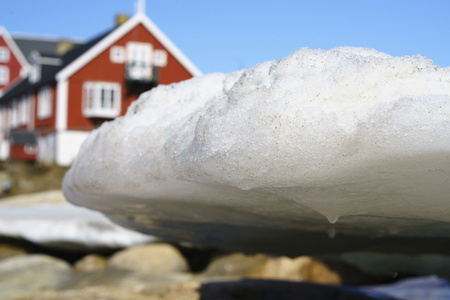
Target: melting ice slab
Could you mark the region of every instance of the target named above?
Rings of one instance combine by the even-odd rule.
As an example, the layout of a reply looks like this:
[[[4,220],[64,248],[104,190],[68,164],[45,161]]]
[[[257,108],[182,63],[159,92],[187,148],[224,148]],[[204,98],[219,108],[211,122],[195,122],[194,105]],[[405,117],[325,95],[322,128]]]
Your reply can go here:
[[[341,240],[339,245],[350,246],[345,237],[383,238],[391,236],[402,238],[450,238],[450,68],[441,68],[422,56],[395,57],[370,49],[344,47],[328,50],[300,49],[282,60],[263,63],[249,69],[228,74],[212,74],[167,86],[160,86],[144,94],[129,109],[126,116],[104,125],[89,136],[63,183],[65,195],[73,203],[102,211],[118,223],[167,238],[253,249],[295,239],[301,241],[303,237],[326,237],[325,245]]]

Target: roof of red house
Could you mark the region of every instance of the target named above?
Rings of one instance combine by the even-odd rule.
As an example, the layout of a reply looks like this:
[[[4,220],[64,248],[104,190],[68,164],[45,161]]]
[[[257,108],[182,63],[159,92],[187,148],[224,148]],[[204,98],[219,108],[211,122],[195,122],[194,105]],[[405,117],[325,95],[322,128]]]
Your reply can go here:
[[[27,77],[14,86],[8,89],[0,99],[0,102],[6,101],[18,96],[24,93],[33,88],[41,86],[55,81],[56,74],[77,58],[96,44],[113,30],[111,30],[93,39],[87,43],[78,45],[68,52],[61,57],[62,64],[58,66],[50,65],[45,65],[45,64],[41,66],[41,77],[39,81],[32,83]]]
[[[27,35],[14,34],[12,37],[14,41],[30,64],[30,54],[34,51],[38,51],[42,55],[46,57],[60,57],[57,52],[58,44],[62,39],[58,38],[48,37],[33,36]],[[75,48],[86,43],[76,40],[68,40],[73,46]]]

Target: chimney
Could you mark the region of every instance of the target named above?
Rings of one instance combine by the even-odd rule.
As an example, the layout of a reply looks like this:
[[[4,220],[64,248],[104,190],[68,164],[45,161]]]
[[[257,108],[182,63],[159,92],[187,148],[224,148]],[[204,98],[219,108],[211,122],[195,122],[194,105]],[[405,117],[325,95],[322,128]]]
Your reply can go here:
[[[61,40],[57,43],[56,50],[56,54],[60,56],[64,55],[67,52],[73,48],[73,44],[71,41],[65,40]]]
[[[130,17],[126,14],[118,14],[116,17],[116,22],[115,22],[117,27],[121,25],[126,22],[129,18]]]

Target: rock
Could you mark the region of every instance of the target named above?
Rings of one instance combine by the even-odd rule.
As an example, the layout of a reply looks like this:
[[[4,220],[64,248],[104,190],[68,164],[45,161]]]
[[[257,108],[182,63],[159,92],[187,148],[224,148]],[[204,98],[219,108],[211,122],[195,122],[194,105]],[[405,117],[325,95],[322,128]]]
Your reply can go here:
[[[82,272],[87,273],[102,270],[106,265],[107,261],[105,257],[98,255],[94,254],[90,254],[85,256],[79,260],[74,264],[74,268],[76,272]]]
[[[27,206],[41,204],[63,204],[67,203],[67,202],[61,190],[47,190],[45,191],[25,194],[21,194],[7,197],[8,198],[3,198],[0,204],[2,207],[7,206]]]
[[[14,256],[18,255],[22,255],[26,253],[26,251],[20,248],[15,247],[7,245],[0,244],[0,260],[8,258]]]
[[[320,283],[335,284],[339,284],[341,280],[338,274],[332,271],[323,263],[313,258],[305,256],[299,257],[293,259],[285,257],[272,258],[263,254],[259,254],[252,256],[248,256],[238,253],[222,257],[212,262],[205,272],[200,276],[204,278],[229,277],[242,278],[267,279],[298,281],[306,281]]]
[[[193,281],[192,283],[149,285],[138,288],[128,288],[112,286],[101,286],[89,287],[77,290],[59,291],[47,291],[34,293],[20,297],[15,297],[14,300],[77,300],[84,299],[107,300],[163,300],[196,300],[200,298],[197,291],[199,284]]]
[[[273,258],[268,260],[265,264],[261,272],[260,277],[255,278],[299,281],[304,281],[328,284],[341,284],[341,277],[335,272],[331,271],[323,262],[313,258],[305,256],[301,256],[293,259],[286,257]]]
[[[108,262],[108,267],[132,271],[149,274],[166,274],[176,272],[188,272],[189,268],[185,259],[179,251],[174,247],[168,244],[149,244],[129,248],[119,252],[112,256]]]
[[[19,255],[0,261],[0,298],[8,296],[23,295],[31,292],[56,288],[71,276],[73,272],[69,264],[64,261],[45,255],[34,254],[36,255]]]
[[[9,193],[11,189],[12,183],[11,179],[8,173],[3,171],[0,171],[0,195],[2,195],[2,196]]]
[[[268,256],[261,254],[251,256],[240,253],[235,253],[220,257],[212,261],[205,271],[201,276],[205,278],[226,277],[235,277],[240,278],[244,277],[255,276],[260,273],[265,263],[269,260]]]

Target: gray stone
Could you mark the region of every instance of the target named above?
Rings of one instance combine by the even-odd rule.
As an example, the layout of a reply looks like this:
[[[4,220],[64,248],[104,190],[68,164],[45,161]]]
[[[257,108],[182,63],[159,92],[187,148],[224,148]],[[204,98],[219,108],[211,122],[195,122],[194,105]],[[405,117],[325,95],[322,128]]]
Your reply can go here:
[[[15,247],[8,245],[0,244],[0,260],[1,260],[14,256],[18,255],[22,255],[26,253],[27,252],[23,249]]]
[[[133,271],[141,273],[154,274],[163,274],[184,272],[188,272],[189,268],[185,258],[182,255],[176,248],[168,244],[164,244],[151,244],[132,247],[119,252],[112,256],[108,262],[108,267],[118,269]]]
[[[55,289],[72,275],[72,269],[69,264],[64,261],[45,255],[20,255],[5,259],[0,262],[0,297],[20,295],[25,295],[31,292],[43,290]]]
[[[137,288],[128,288],[112,286],[101,286],[89,287],[77,290],[59,291],[45,291],[37,292],[19,297],[15,297],[14,300],[79,300],[83,299],[108,300],[183,300],[195,300],[199,299],[199,295],[197,291],[199,284],[195,282],[190,282],[188,283],[179,283],[157,284],[159,285],[150,284]]]
[[[75,261],[74,267],[75,271],[87,273],[102,270],[106,266],[107,260],[105,257],[98,255],[94,254],[90,254],[85,256],[76,262]]]
[[[285,280],[294,281],[304,281],[331,284],[337,284],[341,283],[341,279],[339,275],[328,268],[327,265],[316,259],[307,256],[303,256],[291,259],[287,257],[270,257],[264,254],[250,255],[245,255],[240,253],[236,253],[221,257],[213,261],[208,267],[204,273],[200,275],[200,278],[209,280],[221,278],[236,279],[248,278],[259,279]]]

